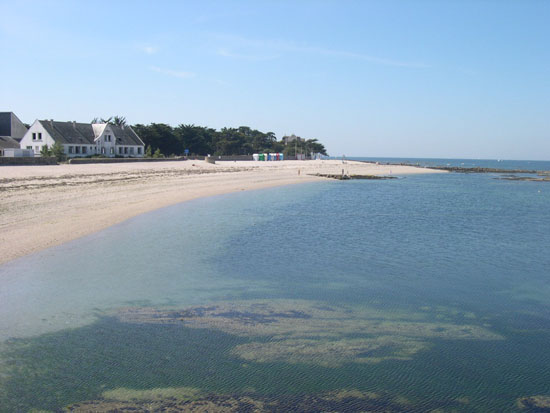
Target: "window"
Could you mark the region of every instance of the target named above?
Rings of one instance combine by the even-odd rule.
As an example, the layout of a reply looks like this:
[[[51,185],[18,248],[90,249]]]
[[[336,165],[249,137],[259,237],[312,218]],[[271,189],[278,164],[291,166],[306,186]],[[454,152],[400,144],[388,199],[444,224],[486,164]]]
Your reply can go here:
[[[124,150],[124,154],[128,154],[128,147],[125,147]]]
[[[38,133],[38,140],[42,140],[42,133]]]
[[[118,148],[118,153],[121,154],[122,154],[122,152],[123,148],[121,147]]]
[[[87,147],[83,146],[82,149],[82,153],[85,154],[87,153]]]
[[[114,155],[115,152],[114,147],[111,147],[110,150],[110,154],[113,155]]]
[[[130,149],[130,154],[133,155],[134,153],[134,149],[132,146]]]
[[[75,147],[75,152],[76,154],[80,154],[80,147],[78,146]]]
[[[105,149],[103,146],[101,149],[101,154],[105,155],[103,154],[105,154]]]
[[[36,140],[36,136],[37,134],[36,133],[32,133],[32,140]]]
[[[142,151],[140,150],[143,148],[139,147],[137,149],[137,154],[140,155],[141,155]]]
[[[69,154],[73,154],[74,152],[74,148],[73,146],[69,146]]]
[[[32,148],[32,146],[26,146],[27,151],[28,150],[31,150]]]

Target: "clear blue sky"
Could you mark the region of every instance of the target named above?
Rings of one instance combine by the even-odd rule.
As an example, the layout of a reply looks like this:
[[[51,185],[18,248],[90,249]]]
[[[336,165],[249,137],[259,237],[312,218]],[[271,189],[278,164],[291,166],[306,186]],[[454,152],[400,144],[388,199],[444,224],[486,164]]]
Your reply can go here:
[[[525,159],[550,159],[550,1],[450,1],[385,1],[38,1],[0,0],[0,111],[13,111],[27,124],[38,118],[85,121],[117,114],[125,116],[130,123],[190,123],[218,128],[244,125],[276,133],[278,138],[291,133],[323,141],[332,155]]]

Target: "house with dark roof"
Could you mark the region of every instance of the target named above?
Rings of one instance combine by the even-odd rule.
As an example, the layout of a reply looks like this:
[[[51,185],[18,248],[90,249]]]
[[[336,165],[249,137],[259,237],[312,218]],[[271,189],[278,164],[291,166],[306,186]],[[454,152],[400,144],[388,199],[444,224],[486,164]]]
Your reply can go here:
[[[21,140],[27,131],[27,128],[13,112],[0,112],[0,156],[4,156],[4,149],[19,149],[20,147],[19,141]]]
[[[57,143],[61,144],[67,157],[83,157],[93,155],[101,155],[109,157],[121,156],[126,157],[144,157],[144,143],[130,126],[119,126],[107,123],[90,124],[92,123],[64,122],[49,120],[36,120],[31,126],[19,144],[22,149],[33,149],[35,156],[39,156],[43,146],[47,145],[50,147]]]
[[[282,140],[285,145],[287,145],[295,141],[300,142],[302,141],[302,138],[293,134],[289,136],[283,136]]]

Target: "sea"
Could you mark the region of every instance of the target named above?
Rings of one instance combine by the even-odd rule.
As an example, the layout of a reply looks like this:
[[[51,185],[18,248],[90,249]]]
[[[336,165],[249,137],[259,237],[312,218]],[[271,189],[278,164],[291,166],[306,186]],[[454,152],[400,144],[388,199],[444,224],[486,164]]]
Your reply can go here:
[[[550,161],[532,160],[512,160],[490,159],[457,159],[435,158],[406,158],[376,157],[352,157],[346,158],[344,155],[344,159],[372,162],[383,164],[407,164],[428,167],[435,167],[439,166],[446,167],[477,168],[484,168],[533,171],[550,171]],[[330,159],[340,159],[343,157],[333,157]]]
[[[506,181],[500,173],[442,173],[399,176],[391,180],[326,181],[221,195],[199,199],[147,213],[97,233],[0,265],[0,412],[112,411],[116,409],[155,411],[209,406],[210,411],[232,411],[511,412],[546,411],[550,402],[550,182]],[[370,161],[550,170],[550,162],[360,158]]]

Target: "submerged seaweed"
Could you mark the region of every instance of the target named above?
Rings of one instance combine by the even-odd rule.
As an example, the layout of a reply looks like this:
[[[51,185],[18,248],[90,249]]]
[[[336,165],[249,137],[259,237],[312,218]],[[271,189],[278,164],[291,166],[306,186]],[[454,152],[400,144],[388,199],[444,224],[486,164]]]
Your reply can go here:
[[[452,408],[461,406],[462,402],[458,400],[446,402],[442,404],[430,403],[418,406],[401,397],[393,397],[384,393],[363,392],[355,389],[349,389],[313,394],[306,394],[271,396],[263,396],[255,394],[236,394],[232,395],[214,394],[202,394],[192,398],[178,397],[169,397],[162,399],[143,397],[139,399],[125,400],[114,399],[105,393],[101,399],[72,404],[65,409],[66,412],[81,413],[99,413],[133,411],[150,412],[190,412],[233,413],[260,412],[275,413],[298,412],[353,412],[366,411],[374,413],[425,412],[427,407],[433,411],[443,411],[440,407]],[[158,389],[161,393],[164,389]]]
[[[375,363],[387,360],[407,360],[420,351],[429,348],[429,339],[499,340],[503,337],[483,327],[467,324],[428,321],[423,314],[388,314],[374,309],[324,305],[313,301],[297,300],[272,300],[264,301],[223,302],[206,307],[196,307],[179,311],[150,308],[128,308],[117,311],[116,315],[121,321],[133,323],[151,323],[182,324],[189,327],[215,329],[243,337],[269,337],[269,341],[263,340],[254,341],[239,345],[231,353],[248,361],[265,362],[306,363],[324,366],[338,366],[344,363]]]
[[[544,395],[539,395],[535,396],[523,397],[517,400],[517,406],[522,410],[535,413],[535,412],[540,413],[546,412],[550,412],[550,396]]]
[[[261,408],[265,411],[320,411],[357,411],[348,406],[356,405],[370,411],[398,411],[396,402],[383,399],[342,402],[326,401],[326,393],[334,389],[360,385],[364,389],[385,389],[393,379],[375,367],[382,362],[396,363],[417,358],[437,341],[457,342],[467,340],[480,342],[503,339],[497,334],[479,325],[449,322],[449,317],[439,320],[423,312],[386,312],[371,308],[333,305],[303,300],[252,300],[181,309],[135,308],[118,309],[88,326],[6,343],[1,355],[0,376],[0,405],[8,411],[29,411],[33,408],[54,410],[69,404],[74,411],[143,410],[147,403],[153,403],[149,411],[187,408],[215,411],[218,402],[232,411]],[[204,398],[205,391],[219,396]]]

